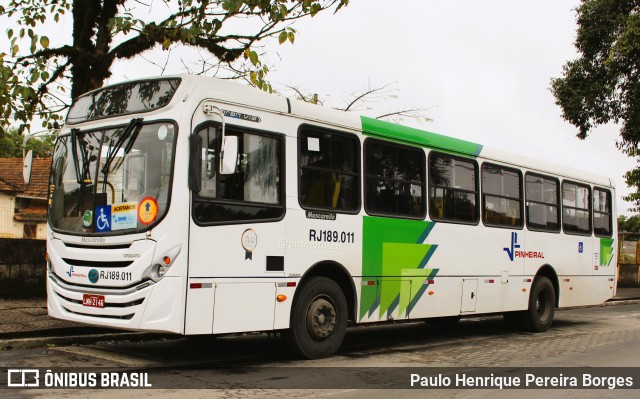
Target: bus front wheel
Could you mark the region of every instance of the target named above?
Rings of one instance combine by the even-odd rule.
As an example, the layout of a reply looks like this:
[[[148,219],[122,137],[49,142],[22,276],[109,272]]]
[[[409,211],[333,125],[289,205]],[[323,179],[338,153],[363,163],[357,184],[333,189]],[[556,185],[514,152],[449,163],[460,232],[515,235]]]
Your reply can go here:
[[[310,359],[315,359],[327,357],[333,355],[341,345],[346,331],[347,319],[347,306],[345,297],[341,289],[334,281],[324,277],[315,276],[311,278],[300,287],[301,291],[295,300],[292,309],[290,329],[286,335],[289,345],[295,354]]]

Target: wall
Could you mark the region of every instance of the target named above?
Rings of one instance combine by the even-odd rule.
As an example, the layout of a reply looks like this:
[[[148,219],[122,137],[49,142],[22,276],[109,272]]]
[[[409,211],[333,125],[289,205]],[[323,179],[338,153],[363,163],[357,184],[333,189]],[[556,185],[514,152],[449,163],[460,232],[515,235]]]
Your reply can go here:
[[[46,245],[46,241],[42,240],[28,239],[14,239],[0,238],[0,298],[13,298],[42,297],[46,296],[46,263],[45,259]]]
[[[619,266],[619,274],[617,287],[640,287],[640,266],[633,264],[624,264]]]
[[[24,223],[15,221],[14,217],[15,201],[15,197],[8,195],[5,193],[0,193],[0,238],[23,238],[24,234]],[[46,239],[47,225],[46,223],[37,223],[37,230],[36,239]]]
[[[637,235],[626,233],[619,234],[618,279],[618,287],[640,287],[640,266],[639,262],[640,258],[640,246],[638,241],[624,240],[625,236],[627,238],[637,239]]]
[[[13,220],[15,203],[15,197],[7,195],[4,193],[0,193],[0,237],[5,238],[21,238],[23,233],[23,228],[21,224],[20,226]]]

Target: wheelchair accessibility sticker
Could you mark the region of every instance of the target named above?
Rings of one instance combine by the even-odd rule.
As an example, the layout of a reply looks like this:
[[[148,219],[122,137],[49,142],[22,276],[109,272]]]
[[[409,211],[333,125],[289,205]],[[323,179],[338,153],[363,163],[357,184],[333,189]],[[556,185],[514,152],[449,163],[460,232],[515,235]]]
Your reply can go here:
[[[111,231],[111,205],[105,206],[97,206],[95,214],[95,232],[106,232]]]

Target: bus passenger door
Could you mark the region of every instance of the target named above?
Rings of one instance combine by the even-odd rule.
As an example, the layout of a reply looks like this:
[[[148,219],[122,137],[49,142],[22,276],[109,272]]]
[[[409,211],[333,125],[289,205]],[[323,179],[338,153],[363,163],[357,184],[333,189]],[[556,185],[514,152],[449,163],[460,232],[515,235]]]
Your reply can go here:
[[[239,122],[227,120],[225,137],[237,139],[237,157],[229,162],[233,170],[222,173],[220,169],[220,158],[222,135],[219,114],[213,117],[195,112],[194,116],[191,153],[197,162],[190,163],[190,177],[197,176],[199,185],[192,182],[189,245],[189,262],[185,330],[187,334],[203,334],[268,330],[273,329],[276,300],[277,280],[284,276],[285,249],[280,243],[284,236],[285,225],[281,220],[284,215],[284,170],[282,161],[284,156],[284,139],[282,135],[260,130],[244,128]]]

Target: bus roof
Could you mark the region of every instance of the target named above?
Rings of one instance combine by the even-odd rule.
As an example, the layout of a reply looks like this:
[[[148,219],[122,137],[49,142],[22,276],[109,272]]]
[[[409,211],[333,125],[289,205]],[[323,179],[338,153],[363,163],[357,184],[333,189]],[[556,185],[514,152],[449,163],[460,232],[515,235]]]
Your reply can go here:
[[[566,166],[523,156],[507,151],[500,150],[450,136],[370,118],[353,113],[323,107],[297,100],[270,94],[245,85],[218,79],[196,75],[175,75],[183,80],[177,91],[182,94],[176,96],[172,102],[180,101],[187,94],[198,102],[205,99],[217,100],[225,103],[294,116],[309,122],[315,122],[356,131],[368,136],[397,141],[468,157],[478,157],[552,175],[556,175],[580,181],[587,182],[606,187],[614,187],[612,179]],[[163,76],[163,78],[170,78],[173,76]]]

